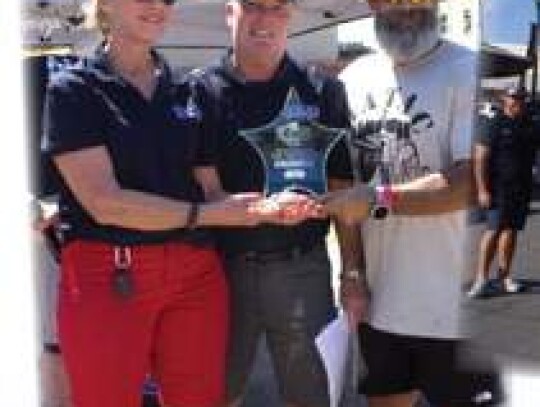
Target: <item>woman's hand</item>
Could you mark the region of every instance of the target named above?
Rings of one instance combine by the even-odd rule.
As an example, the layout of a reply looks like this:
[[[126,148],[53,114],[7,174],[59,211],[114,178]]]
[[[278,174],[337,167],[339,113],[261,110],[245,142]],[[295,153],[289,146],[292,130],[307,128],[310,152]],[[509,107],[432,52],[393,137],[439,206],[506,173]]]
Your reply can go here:
[[[260,217],[262,222],[284,225],[295,225],[312,218],[322,218],[326,216],[320,203],[315,199],[308,195],[291,191],[283,191],[271,195],[256,202],[250,207],[250,211]]]

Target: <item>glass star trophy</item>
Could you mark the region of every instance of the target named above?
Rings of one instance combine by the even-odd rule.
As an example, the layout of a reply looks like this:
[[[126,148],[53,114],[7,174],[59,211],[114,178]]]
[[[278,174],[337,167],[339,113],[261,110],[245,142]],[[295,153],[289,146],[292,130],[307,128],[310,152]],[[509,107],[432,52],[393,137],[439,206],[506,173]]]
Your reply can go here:
[[[331,128],[318,123],[319,110],[316,106],[308,105],[302,103],[296,89],[290,88],[282,110],[270,123],[257,128],[243,130],[239,131],[239,135],[247,140],[257,152],[263,165],[265,173],[265,184],[264,191],[266,195],[284,191],[292,191],[315,196],[327,192],[327,184],[326,163],[329,154],[337,142],[348,134],[349,129]]]

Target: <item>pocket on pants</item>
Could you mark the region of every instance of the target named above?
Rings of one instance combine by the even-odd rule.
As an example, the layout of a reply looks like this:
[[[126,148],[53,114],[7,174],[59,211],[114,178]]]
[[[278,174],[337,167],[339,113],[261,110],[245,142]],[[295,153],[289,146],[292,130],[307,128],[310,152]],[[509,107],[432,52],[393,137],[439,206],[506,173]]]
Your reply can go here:
[[[110,291],[111,283],[111,278],[114,266],[113,255],[113,250],[111,246],[106,244],[101,243],[78,241],[70,242],[62,251],[61,266],[60,295],[64,295],[68,294],[73,299],[78,299],[84,291],[85,295],[98,292]]]

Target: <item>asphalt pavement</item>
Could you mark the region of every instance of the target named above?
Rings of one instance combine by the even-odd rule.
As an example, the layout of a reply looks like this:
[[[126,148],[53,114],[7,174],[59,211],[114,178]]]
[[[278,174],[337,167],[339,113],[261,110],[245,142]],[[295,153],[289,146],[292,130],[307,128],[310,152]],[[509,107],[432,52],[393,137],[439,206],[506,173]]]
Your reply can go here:
[[[540,369],[540,191],[537,191],[532,203],[529,217],[524,231],[519,234],[516,252],[512,269],[512,275],[526,286],[525,292],[509,295],[498,295],[483,299],[465,301],[464,314],[468,323],[471,338],[476,347],[493,356],[497,361],[503,365],[521,366],[529,369]]]

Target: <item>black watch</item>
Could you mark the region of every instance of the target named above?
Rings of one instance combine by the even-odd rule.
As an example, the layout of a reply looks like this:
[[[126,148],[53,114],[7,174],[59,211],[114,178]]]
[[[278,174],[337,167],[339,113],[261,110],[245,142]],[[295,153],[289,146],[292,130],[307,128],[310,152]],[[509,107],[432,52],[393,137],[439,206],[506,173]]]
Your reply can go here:
[[[372,207],[371,212],[371,216],[375,219],[385,219],[388,215],[390,211],[388,207],[383,205],[376,204]]]

